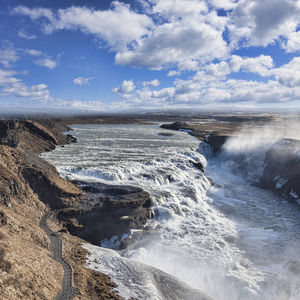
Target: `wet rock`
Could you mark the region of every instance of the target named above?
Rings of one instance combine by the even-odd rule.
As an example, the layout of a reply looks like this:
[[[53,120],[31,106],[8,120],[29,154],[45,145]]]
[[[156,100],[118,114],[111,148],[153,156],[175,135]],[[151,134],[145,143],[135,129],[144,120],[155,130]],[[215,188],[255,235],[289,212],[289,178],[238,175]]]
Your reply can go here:
[[[96,189],[94,182],[91,187],[92,193],[87,193],[85,201],[90,204],[85,208],[63,210],[59,212],[58,217],[70,233],[78,236],[96,245],[100,245],[102,240],[117,236],[120,241],[123,235],[127,233],[132,229],[143,229],[147,221],[151,217],[150,204],[150,198],[148,193],[139,188],[126,186],[118,186],[110,187],[99,184],[98,189],[101,193],[95,193]],[[85,190],[87,190],[87,184],[85,184]]]
[[[296,203],[300,204],[300,141],[289,139],[282,139],[271,146],[265,155],[263,171],[259,181],[258,186],[267,189],[272,190],[278,194]]]
[[[130,249],[138,249],[146,246],[149,241],[149,240],[153,240],[154,238],[159,236],[159,231],[157,230],[137,230],[133,232],[127,237],[122,239],[121,244],[120,242],[119,250],[124,250],[129,248],[130,246]]]
[[[204,172],[204,167],[202,163],[193,161],[194,160],[189,160],[190,163],[194,165],[193,166],[200,170],[202,172]]]
[[[170,183],[174,181],[174,179],[172,175],[167,175],[167,178]]]
[[[187,123],[183,122],[175,122],[171,124],[163,124],[159,127],[166,129],[177,130],[183,129],[184,130],[191,130],[191,131],[193,130],[191,126]]]
[[[73,136],[71,134],[67,134],[66,136],[68,140],[68,143],[76,143],[77,141],[77,139]]]
[[[173,133],[166,133],[163,132],[159,133],[159,135],[164,136],[170,137],[174,135]]]
[[[222,147],[225,143],[228,138],[228,136],[224,135],[217,135],[211,134],[205,138],[205,142],[213,147],[215,153],[219,153],[222,149]]]
[[[84,192],[93,193],[100,193],[100,190],[98,188],[91,186],[83,186],[82,189]]]

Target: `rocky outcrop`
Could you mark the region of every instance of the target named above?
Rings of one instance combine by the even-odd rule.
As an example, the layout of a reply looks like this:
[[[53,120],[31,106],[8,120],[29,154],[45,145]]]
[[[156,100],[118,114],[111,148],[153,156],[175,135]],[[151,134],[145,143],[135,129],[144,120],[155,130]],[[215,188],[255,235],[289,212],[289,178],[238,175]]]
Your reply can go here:
[[[40,158],[38,154],[42,152],[52,150],[55,146],[77,141],[71,135],[62,134],[71,129],[59,120],[51,119],[41,120],[16,120],[0,121],[0,260],[5,263],[0,264],[0,289],[1,299],[53,299],[60,291],[63,272],[61,266],[51,258],[49,247],[49,240],[45,233],[39,226],[41,218],[46,212],[56,209],[60,211],[59,217],[66,229],[62,229],[61,224],[56,224],[57,220],[53,220],[58,234],[64,239],[64,247],[75,237],[69,236],[69,232],[95,244],[99,244],[101,240],[117,236],[121,239],[124,233],[128,233],[133,228],[142,230],[151,213],[149,208],[150,204],[149,195],[141,189],[130,187],[110,187],[87,185],[81,187],[62,178],[53,166]],[[91,274],[82,267],[73,266],[74,270],[81,270],[82,274],[74,272],[76,286],[83,295],[91,295],[100,297],[104,294],[108,294],[115,299],[119,299],[114,292],[110,292],[112,284],[107,276],[103,275],[102,289],[99,289],[99,282],[94,281],[95,274]],[[83,279],[81,275],[86,274],[87,278]],[[75,260],[74,264],[83,263]],[[78,246],[82,240],[75,242]],[[92,292],[94,287],[99,290]]]
[[[7,218],[6,214],[2,211],[0,211],[0,227],[6,225],[7,225],[8,221],[7,223]]]
[[[199,139],[199,140],[204,142],[209,145],[212,146],[214,153],[217,153],[221,151],[222,147],[225,143],[229,135],[224,134],[220,133],[221,128],[216,128],[215,123],[211,130],[208,128],[212,125],[208,124],[204,127],[203,128],[203,124],[197,124],[181,122],[175,122],[171,124],[165,124],[161,125],[161,128],[180,131],[185,131]],[[224,131],[228,131],[228,128],[224,129]],[[218,131],[214,130],[216,129],[220,129]]]
[[[219,153],[222,149],[223,146],[228,138],[228,136],[224,135],[216,135],[213,134],[206,136],[204,142],[208,144],[213,147],[214,151],[214,153]]]
[[[161,136],[170,137],[174,135],[175,134],[162,132],[158,134]]]
[[[0,122],[0,224],[1,228],[0,241],[0,260],[3,262],[0,267],[0,299],[54,299],[61,289],[62,270],[59,264],[52,259],[49,250],[49,240],[39,225],[40,220],[44,213],[54,208],[68,207],[74,201],[82,197],[82,193],[76,186],[61,178],[55,168],[38,157],[38,153],[52,149],[57,145],[68,142],[68,138],[62,133],[68,129],[50,120],[37,121],[11,120]]]
[[[124,234],[128,234],[131,229],[138,229],[143,230],[147,220],[151,217],[150,204],[150,199],[148,193],[139,188],[127,186],[106,186],[102,184],[90,183],[89,184],[81,182],[80,184],[84,186],[86,193],[85,203],[86,207],[76,208],[59,211],[58,218],[71,234],[78,236],[96,245],[101,245],[101,241],[105,239],[110,239],[115,236],[117,236],[116,242],[120,243]]]
[[[266,153],[264,161],[263,171],[259,182],[259,186],[263,188],[273,190],[278,194],[285,197],[290,200],[296,202],[300,205],[300,140],[282,139],[271,146]]]
[[[189,160],[189,161],[191,164],[202,172],[204,173],[204,167],[202,163],[193,161],[194,160]]]
[[[22,126],[18,121],[12,120],[8,120],[10,121],[0,121],[0,144],[9,146],[14,148],[18,146],[20,139],[20,135],[22,131]]]
[[[2,121],[0,128],[0,145],[0,175],[0,203],[12,209],[12,197],[19,202],[27,203],[28,194],[36,194],[41,202],[45,204],[51,209],[60,208],[71,203],[70,199],[78,197],[82,194],[80,190],[66,180],[62,179],[54,167],[45,161],[38,157],[38,153],[52,149],[57,145],[69,141],[62,133],[58,134],[58,129],[53,125],[51,128],[51,122],[42,121],[49,127],[47,128],[38,122],[30,121]]]
[[[64,125],[60,120],[56,119],[43,119],[39,120],[0,120],[0,145],[5,145],[14,148],[23,148],[35,153],[39,153],[47,151],[54,149],[56,145],[67,144],[76,141],[76,139],[70,135],[62,134],[70,130],[70,127]]]
[[[192,126],[185,122],[173,122],[175,123],[167,124],[162,124],[160,127],[165,129],[176,130],[193,131],[194,129],[193,130]]]

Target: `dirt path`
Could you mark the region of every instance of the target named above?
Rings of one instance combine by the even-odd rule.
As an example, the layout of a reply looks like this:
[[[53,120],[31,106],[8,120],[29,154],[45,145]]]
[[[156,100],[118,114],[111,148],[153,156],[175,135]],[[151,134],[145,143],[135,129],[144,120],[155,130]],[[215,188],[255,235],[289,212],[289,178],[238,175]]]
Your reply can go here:
[[[54,259],[62,265],[64,271],[64,275],[62,281],[62,288],[61,293],[54,300],[72,299],[75,294],[75,290],[72,284],[72,270],[70,265],[63,259],[62,254],[62,242],[55,234],[47,225],[47,219],[55,213],[55,211],[51,211],[51,212],[46,213],[43,217],[40,222],[40,226],[46,233],[49,236],[50,240],[50,250],[52,253],[53,259]]]

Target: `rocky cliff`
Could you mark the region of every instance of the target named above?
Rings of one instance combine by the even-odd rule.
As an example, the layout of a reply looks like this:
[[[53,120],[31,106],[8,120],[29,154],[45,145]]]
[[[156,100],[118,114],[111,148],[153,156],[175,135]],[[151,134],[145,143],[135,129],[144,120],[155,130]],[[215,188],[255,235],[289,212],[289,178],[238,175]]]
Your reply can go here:
[[[109,240],[113,237],[114,241],[113,247],[117,249],[125,246],[132,241],[131,237],[126,239],[122,236],[127,236],[132,229],[143,231],[147,220],[151,217],[150,202],[150,198],[148,193],[139,188],[128,186],[105,186],[104,184],[90,183],[80,183],[85,185],[83,189],[86,191],[85,200],[85,204],[78,208],[71,208],[59,212],[58,218],[65,228],[73,235],[75,235],[95,245],[101,245],[101,241],[106,239]]]
[[[60,177],[55,168],[38,157],[38,153],[52,149],[59,144],[70,142],[71,138],[62,134],[67,128],[52,120],[34,121],[21,121],[12,120],[0,122],[0,247],[0,291],[1,299],[53,299],[58,293],[61,287],[62,269],[60,265],[51,258],[49,250],[49,241],[43,230],[39,226],[40,219],[46,211],[71,205],[73,201],[81,197],[82,193],[77,187]]]
[[[300,190],[300,140],[282,139],[277,142],[270,147],[266,153],[264,161],[263,171],[260,178],[259,186],[268,189],[272,190],[278,194],[285,197],[290,200],[299,204],[300,204],[300,198],[299,200]]]
[[[191,135],[208,144],[213,148],[214,153],[217,153],[221,151],[222,147],[226,141],[228,137],[232,136],[237,129],[242,124],[238,123],[222,123],[218,122],[208,123],[194,123],[177,122],[170,124],[165,124],[161,125],[161,128],[187,132]]]
[[[282,139],[271,146],[265,154],[264,165],[258,182],[252,183],[258,186],[265,189],[271,190],[277,194],[293,202],[300,204],[300,141],[289,139]],[[265,121],[269,121],[269,118],[256,118],[249,120],[243,118],[224,123],[220,122],[193,123],[177,122],[169,124],[162,124],[162,128],[174,130],[183,130],[194,136],[206,144],[202,143],[198,150],[201,153],[209,156],[210,147],[205,144],[212,146],[214,154],[221,152],[223,146],[229,137],[234,137],[241,128],[245,125],[249,126],[254,125],[253,121],[261,121],[257,125],[263,126]],[[252,162],[256,159],[255,157],[252,161],[247,157],[247,153],[242,153],[240,163],[238,161],[239,169],[248,173],[250,167],[258,170],[258,166]],[[256,174],[257,172],[250,171]]]
[[[10,120],[0,121],[0,291],[1,299],[53,299],[60,293],[63,274],[62,266],[52,259],[52,254],[49,249],[50,242],[48,237],[40,227],[40,222],[45,213],[54,210],[58,211],[47,223],[63,243],[63,255],[73,270],[73,285],[76,291],[75,299],[86,297],[94,299],[121,299],[113,289],[116,286],[107,275],[98,273],[84,267],[87,252],[80,246],[85,240],[99,245],[102,239],[109,239],[115,234],[121,241],[121,236],[132,228],[142,229],[150,215],[150,205],[149,194],[140,189],[129,187],[117,187],[111,188],[88,185],[84,183],[72,183],[62,178],[53,166],[40,158],[38,154],[42,152],[52,150],[57,146],[76,141],[72,136],[63,134],[71,128],[63,124],[66,120],[46,119],[40,120]]]

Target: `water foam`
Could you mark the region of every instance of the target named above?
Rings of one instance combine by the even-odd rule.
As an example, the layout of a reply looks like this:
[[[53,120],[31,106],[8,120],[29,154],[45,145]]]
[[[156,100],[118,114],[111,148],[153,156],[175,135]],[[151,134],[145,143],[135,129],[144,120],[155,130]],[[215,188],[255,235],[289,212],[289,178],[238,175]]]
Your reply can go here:
[[[164,131],[155,126],[74,126],[74,134],[79,140],[79,144],[72,144],[43,155],[48,160],[58,167],[61,174],[66,177],[114,184],[133,185],[141,187],[150,193],[156,218],[148,225],[158,229],[159,234],[149,236],[128,248],[122,255],[158,268],[221,300],[250,299],[288,299],[292,300],[299,286],[292,281],[279,293],[276,287],[283,284],[282,277],[290,278],[292,273],[282,271],[290,262],[289,256],[283,255],[292,253],[295,261],[300,261],[297,253],[291,250],[296,244],[291,243],[297,235],[299,212],[290,213],[285,203],[265,192],[249,186],[244,179],[229,172],[228,165],[237,164],[236,156],[244,151],[254,152],[261,146],[254,146],[244,143],[244,147],[236,149],[241,141],[236,140],[227,145],[227,155],[217,159],[210,160],[208,166],[203,154],[211,149],[207,147],[200,147],[201,154],[196,151],[200,142],[183,132],[176,132],[174,136],[166,138],[157,133]],[[211,181],[191,162],[200,163],[207,167],[208,176],[212,177],[216,185],[211,186]],[[274,263],[276,251],[280,251],[279,259]],[[284,237],[285,230],[290,233],[290,237]],[[272,249],[264,251],[270,244]],[[273,263],[271,267],[267,266],[267,262]]]

